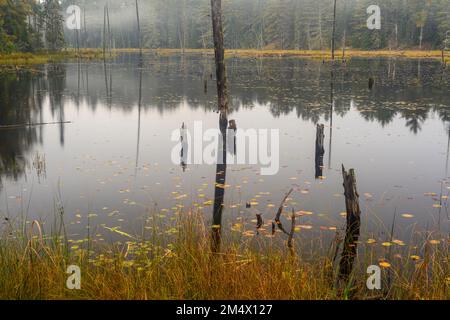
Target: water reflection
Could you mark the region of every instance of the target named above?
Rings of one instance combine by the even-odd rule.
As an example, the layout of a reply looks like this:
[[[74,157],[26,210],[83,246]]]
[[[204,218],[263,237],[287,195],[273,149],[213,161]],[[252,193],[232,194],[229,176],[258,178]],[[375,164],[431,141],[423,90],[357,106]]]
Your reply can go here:
[[[137,186],[146,190],[153,183],[160,183],[152,192],[152,201],[163,207],[168,196],[161,193],[178,172],[165,162],[170,154],[162,133],[179,128],[183,122],[187,126],[199,117],[214,117],[211,127],[217,127],[217,101],[214,86],[212,57],[201,56],[184,58],[149,55],[143,57],[142,63],[132,55],[126,55],[109,62],[77,62],[36,67],[34,71],[0,75],[0,125],[28,124],[19,128],[0,129],[0,180],[19,181],[27,187],[26,168],[33,166],[34,160],[53,158],[53,166],[46,166],[46,175],[54,180],[62,174],[59,167],[68,160],[66,181],[72,194],[77,194],[97,179],[111,184],[98,199],[110,208],[118,188],[126,194],[128,179],[118,182],[112,179],[130,167]],[[348,156],[356,162],[357,157],[348,153],[348,145],[378,144],[377,138],[368,142],[364,123],[379,128],[382,133],[390,134],[394,122],[396,127],[406,127],[411,135],[407,143],[421,142],[416,151],[410,151],[411,162],[420,161],[422,147],[430,154],[447,152],[440,162],[446,169],[442,168],[438,176],[431,174],[425,166],[415,167],[401,183],[412,184],[412,180],[427,177],[434,181],[447,177],[450,134],[447,124],[449,120],[449,70],[443,71],[438,62],[421,60],[419,73],[417,61],[393,59],[367,60],[354,59],[333,69],[319,61],[296,59],[232,59],[229,64],[230,110],[225,116],[219,113],[222,149],[228,145],[226,130],[237,126],[228,118],[235,117],[240,127],[270,127],[272,123],[283,131],[286,141],[282,148],[282,162],[292,170],[273,178],[257,192],[273,191],[276,199],[288,187],[291,176],[311,169],[310,177],[324,177],[339,188],[324,187],[325,181],[315,181],[332,196],[340,190],[341,180],[332,168]],[[225,197],[225,185],[247,180],[257,170],[245,168],[238,169],[223,162],[216,166],[214,173],[192,166],[187,167],[183,160],[191,147],[186,145],[176,166],[180,174],[189,177],[192,191],[196,182],[213,184],[213,225],[221,225],[226,196],[237,202],[236,191],[230,190]],[[375,190],[383,189],[382,182],[370,173],[373,158],[386,152],[382,147],[368,145],[359,151],[367,153],[358,170],[368,169],[367,183]],[[433,132],[421,137],[428,123],[442,123],[446,140],[441,152],[436,144],[425,144],[438,136]],[[92,177],[89,184],[74,176],[79,160],[94,167],[87,170],[91,176],[96,169],[100,172],[98,176]],[[318,123],[324,123],[323,134],[328,141],[327,151],[320,142],[314,149],[314,133]],[[330,200],[327,210],[340,212],[339,204]],[[391,141],[394,146],[401,132],[396,130],[396,137],[380,139],[384,143]],[[122,161],[120,169],[104,169],[115,161]],[[74,213],[85,200],[73,200]],[[369,91],[367,83],[370,76],[375,79],[373,88]],[[258,188],[258,178],[249,188],[254,193]],[[390,154],[401,157],[400,150],[389,149]],[[319,201],[303,201],[304,205],[322,204]],[[239,199],[249,199],[255,195],[239,194]],[[91,159],[97,157],[105,161],[97,164]],[[45,125],[32,126],[52,122],[58,122],[50,127]],[[328,153],[328,167],[324,161],[324,153]],[[384,166],[384,160],[379,160],[379,168]],[[117,121],[105,123],[110,117]],[[384,204],[391,198],[379,200]]]

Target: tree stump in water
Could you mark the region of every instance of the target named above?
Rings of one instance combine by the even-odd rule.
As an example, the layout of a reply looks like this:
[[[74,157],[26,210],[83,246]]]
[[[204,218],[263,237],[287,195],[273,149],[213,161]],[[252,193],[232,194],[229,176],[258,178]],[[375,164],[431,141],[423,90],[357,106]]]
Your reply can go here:
[[[369,78],[368,86],[369,90],[372,90],[373,88],[373,84],[374,86],[375,80],[373,78]]]
[[[316,130],[316,134],[315,155],[315,178],[317,179],[322,177],[323,175],[323,159],[325,151],[324,148],[324,125],[322,124],[317,124]]]
[[[357,191],[355,174],[354,169],[350,169],[348,173],[342,165],[343,182],[347,216],[346,219],[346,233],[339,268],[338,283],[338,287],[348,286],[349,280],[353,269],[354,261],[357,255],[357,244],[360,234],[360,225],[361,223],[360,218],[361,212],[359,202],[359,195]]]

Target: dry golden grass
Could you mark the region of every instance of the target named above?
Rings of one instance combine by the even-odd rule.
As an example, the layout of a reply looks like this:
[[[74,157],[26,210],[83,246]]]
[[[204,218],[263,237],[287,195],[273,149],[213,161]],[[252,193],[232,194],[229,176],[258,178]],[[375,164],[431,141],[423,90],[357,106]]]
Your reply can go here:
[[[102,51],[97,49],[82,49],[78,52],[72,49],[68,49],[61,52],[52,52],[28,53],[22,53],[0,54],[0,65],[15,65],[19,66],[26,65],[33,65],[49,63],[62,61],[68,59],[74,59],[78,58],[87,59],[94,59],[102,57]]]
[[[88,49],[80,49],[79,53],[73,49],[68,49],[58,53],[49,53],[45,52],[33,54],[27,53],[0,54],[0,65],[10,66],[35,65],[62,61],[66,59],[74,59],[78,58],[87,59],[98,59],[103,58],[102,49]],[[330,50],[275,50],[237,49],[235,50],[226,50],[226,57],[246,57],[250,58],[259,57],[300,57],[313,59],[328,60],[332,59]],[[365,57],[369,58],[380,57],[392,57],[418,59],[437,59],[441,60],[441,51],[436,50],[432,51],[418,50],[376,50],[372,51],[352,50],[347,50],[345,56],[346,60],[353,57]],[[152,53],[163,56],[166,55],[177,55],[183,53],[189,55],[200,55],[202,54],[211,55],[215,54],[212,49],[185,49],[184,51],[180,49],[143,49],[143,53]],[[112,49],[114,55],[122,53],[139,53],[140,50],[135,48]],[[446,51],[444,58],[447,63],[450,62],[450,53]],[[336,50],[336,59],[342,59],[342,51]]]
[[[237,49],[233,50],[226,50],[226,57],[300,57],[331,60],[331,52],[328,50],[264,50],[250,49]],[[380,57],[415,58],[413,59],[424,58],[441,59],[441,51],[437,50],[428,51],[424,50],[377,50],[367,51],[350,49],[345,51],[345,58],[360,57],[368,57],[366,58]],[[179,54],[183,52],[181,49],[156,49],[154,50],[144,50],[147,52],[154,52],[160,55],[168,55]],[[208,54],[212,55],[215,52],[211,49],[185,49],[184,54]],[[336,50],[335,55],[337,60],[342,58],[342,50]],[[446,52],[444,58],[448,61],[450,61],[450,52]],[[126,49],[125,51],[121,49],[117,51],[128,52],[133,52],[134,50]]]
[[[449,292],[446,244],[439,248],[429,248],[425,257],[419,261],[412,261],[407,258],[396,266],[384,270],[392,270],[391,290],[369,291],[365,288],[366,274],[357,267],[354,276],[354,286],[350,292],[337,292],[334,288],[335,271],[330,257],[325,254],[306,257],[293,254],[282,245],[270,245],[263,249],[231,239],[225,239],[220,254],[213,254],[210,249],[209,229],[198,214],[187,214],[185,218],[179,220],[176,229],[176,235],[171,243],[165,243],[167,236],[155,229],[146,242],[122,233],[128,243],[103,245],[93,243],[88,245],[92,251],[88,254],[86,241],[68,243],[57,236],[45,240],[45,235],[41,235],[34,225],[35,237],[25,237],[22,232],[8,231],[0,240],[0,299],[200,299],[346,299],[350,297],[354,299],[449,299]],[[82,271],[81,290],[68,290],[65,286],[67,278],[66,267],[72,264],[80,265]],[[368,257],[362,257],[359,263],[363,265]],[[411,271],[406,266],[413,264]]]

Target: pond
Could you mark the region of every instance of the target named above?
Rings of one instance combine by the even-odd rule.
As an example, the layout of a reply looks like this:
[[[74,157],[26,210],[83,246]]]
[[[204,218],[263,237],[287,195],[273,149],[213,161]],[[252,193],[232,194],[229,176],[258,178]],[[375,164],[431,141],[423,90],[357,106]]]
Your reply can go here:
[[[299,227],[304,234],[319,232],[331,236],[345,224],[341,165],[355,169],[362,212],[362,224],[367,233],[380,235],[389,231],[395,217],[396,232],[403,234],[415,229],[448,231],[448,198],[450,191],[448,168],[450,133],[450,72],[434,60],[354,59],[333,66],[328,62],[295,58],[228,58],[227,63],[231,107],[229,119],[234,119],[239,129],[279,129],[279,169],[276,175],[261,175],[260,165],[250,164],[228,165],[223,213],[226,232],[255,230],[255,213],[262,213],[266,222],[273,218],[285,194],[294,187],[286,205],[286,212],[300,212]],[[184,124],[189,130],[200,120],[204,130],[218,127],[218,120],[214,62],[211,56],[169,56],[145,55],[141,65],[136,54],[123,54],[107,62],[76,61],[38,66],[28,71],[0,75],[0,126],[9,126],[0,129],[0,215],[12,222],[22,219],[44,221],[50,231],[54,227],[55,217],[62,213],[71,238],[85,238],[88,225],[92,234],[103,241],[124,238],[109,228],[140,235],[150,216],[171,223],[177,216],[196,210],[202,211],[207,221],[211,222],[217,166],[205,164],[180,165],[171,160],[171,153],[176,144],[170,137]],[[317,164],[315,158],[316,124],[324,124],[324,163]],[[369,78],[374,80],[373,89],[368,89]],[[246,208],[246,202],[252,202],[252,208]]]

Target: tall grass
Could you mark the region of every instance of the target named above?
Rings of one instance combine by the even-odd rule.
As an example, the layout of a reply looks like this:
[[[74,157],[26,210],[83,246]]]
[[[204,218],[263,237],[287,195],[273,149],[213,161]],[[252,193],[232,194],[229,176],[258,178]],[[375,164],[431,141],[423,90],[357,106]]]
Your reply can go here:
[[[390,286],[383,280],[383,291],[371,291],[366,288],[366,265],[379,262],[372,245],[368,245],[358,260],[353,276],[353,286],[344,292],[336,290],[334,284],[336,263],[333,263],[333,252],[319,254],[301,249],[301,239],[296,240],[297,250],[293,254],[286,246],[273,243],[260,247],[253,242],[240,242],[232,237],[224,237],[221,253],[212,253],[210,249],[210,229],[205,224],[200,214],[190,213],[177,220],[172,241],[168,242],[166,233],[156,226],[149,228],[151,234],[139,237],[120,232],[128,241],[108,244],[85,243],[90,240],[71,241],[66,239],[63,234],[44,235],[39,223],[35,222],[25,228],[15,228],[11,225],[5,229],[0,241],[0,299],[262,299],[449,299],[448,256],[448,244],[432,245],[425,241],[424,256],[420,258],[412,256],[417,248],[408,249],[398,263],[391,262],[391,267],[383,269],[383,279],[387,271],[393,273]],[[82,271],[81,290],[66,289],[67,267],[72,264],[80,266]]]
[[[289,50],[267,49],[257,50],[259,49],[230,49],[225,51],[226,57],[301,57],[305,58],[331,60],[331,54],[330,50]],[[345,51],[345,58],[360,57],[366,58],[391,57],[417,59],[441,59],[442,52],[438,50],[359,50],[349,49]],[[158,49],[154,50],[146,50],[161,55],[168,55],[179,54],[183,53],[181,49]],[[213,49],[185,49],[184,54],[214,54]],[[450,54],[448,51],[444,53],[444,59],[449,62],[450,59]],[[133,50],[125,49],[118,49],[118,51],[133,52]],[[340,54],[337,54],[336,59],[338,60],[342,58]]]
[[[0,54],[0,65],[8,66],[13,65],[13,66],[34,65],[57,62],[63,61],[67,59],[74,59],[78,58],[87,59],[98,59],[102,57],[101,50],[97,49],[81,49],[79,51],[72,49],[68,49],[60,52],[48,52],[26,53],[19,53],[21,52],[6,54]]]

